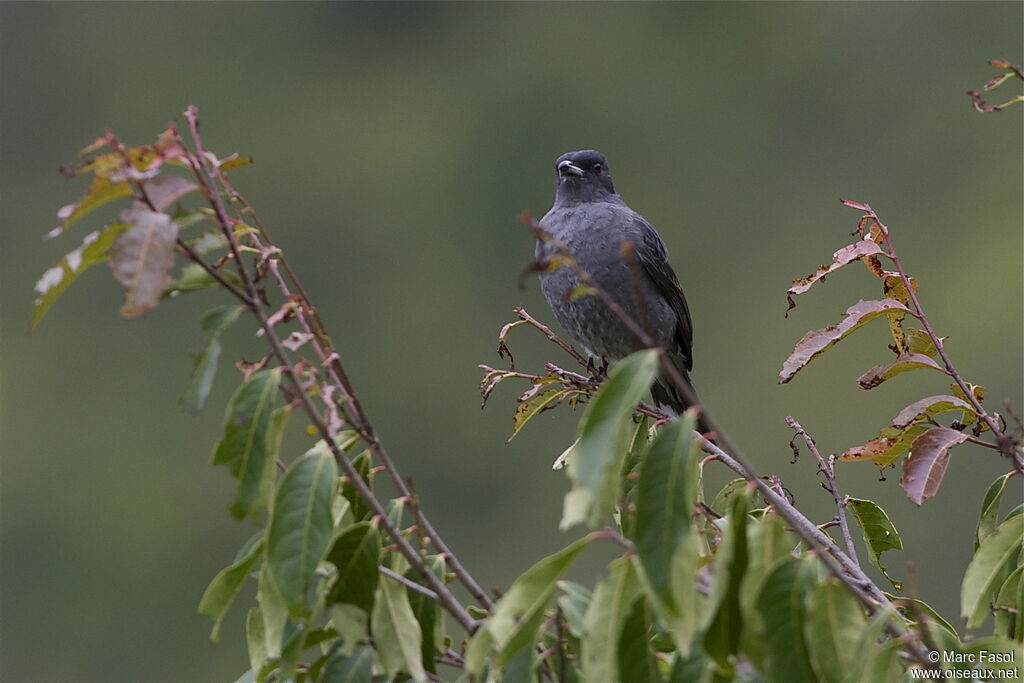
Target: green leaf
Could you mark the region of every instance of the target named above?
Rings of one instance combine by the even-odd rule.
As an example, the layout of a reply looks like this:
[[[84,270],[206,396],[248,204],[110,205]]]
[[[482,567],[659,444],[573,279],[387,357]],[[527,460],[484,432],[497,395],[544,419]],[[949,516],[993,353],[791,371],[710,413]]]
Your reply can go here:
[[[899,663],[899,642],[895,640],[886,640],[883,645],[880,641],[884,639],[886,627],[891,622],[897,622],[901,619],[894,610],[882,609],[873,616],[862,631],[852,654],[852,660],[858,664],[844,679],[844,683],[878,683],[882,681],[902,681],[903,669]]]
[[[268,657],[265,626],[261,610],[257,607],[249,610],[246,620],[246,634],[247,650],[251,669],[258,670],[267,661]]]
[[[804,602],[806,594],[813,588],[813,565],[807,560],[786,559],[777,565],[765,580],[757,601],[764,628],[764,637],[767,648],[767,673],[769,680],[790,683],[818,683],[815,674],[811,667],[808,648],[804,633],[804,624],[806,617]]]
[[[420,628],[422,648],[421,657],[425,669],[431,673],[436,674],[436,654],[444,652],[445,641],[443,613],[438,602],[408,587],[406,589],[409,602]],[[440,555],[431,555],[424,559],[428,568],[438,579],[444,581],[446,565],[444,557]],[[418,570],[411,568],[405,572],[405,577],[414,582],[422,581]]]
[[[421,660],[421,631],[408,600],[405,587],[390,577],[385,576],[380,579],[375,597],[371,619],[371,628],[375,644],[383,666],[389,676],[394,676],[400,672],[407,672],[416,681],[427,679]]]
[[[130,227],[130,223],[119,222],[110,224],[85,236],[81,245],[76,249],[69,253],[57,264],[45,272],[35,285],[37,296],[30,325],[34,327],[62,293],[88,268],[107,259],[115,239]]]
[[[382,544],[377,526],[369,522],[359,522],[347,528],[335,541],[327,555],[326,559],[337,567],[337,575],[328,597],[328,603],[340,602],[354,604],[371,613],[373,606],[373,600],[379,581],[379,563]]]
[[[864,389],[872,389],[891,378],[908,371],[923,368],[945,372],[941,365],[925,354],[917,353],[905,353],[889,364],[874,366],[857,379],[858,385]]]
[[[288,620],[287,606],[274,581],[268,566],[265,563],[260,573],[257,592],[257,597],[263,622],[266,656],[270,658],[280,657],[283,645],[285,628]]]
[[[260,557],[263,549],[263,539],[261,533],[248,542],[246,552],[232,564],[219,572],[211,582],[202,596],[198,609],[199,613],[209,616],[214,622],[210,638],[214,642],[218,642],[221,623],[231,604],[240,590],[244,580]]]
[[[709,506],[712,510],[720,515],[725,516],[728,512],[732,505],[732,499],[736,494],[741,493],[745,490],[748,482],[743,478],[737,478],[730,481],[726,484],[717,492]]]
[[[967,618],[967,628],[976,628],[982,624],[989,610],[990,603],[997,597],[1003,582],[1019,562],[1024,536],[1024,516],[1018,515],[1007,519],[991,534],[980,545],[965,573],[961,590],[961,616]]]
[[[498,602],[491,617],[484,626],[490,634],[494,645],[499,650],[497,661],[499,666],[522,648],[531,646],[544,616],[544,611],[561,576],[583,548],[592,540],[591,536],[585,536],[560,551],[542,559],[517,578],[508,591]]]
[[[671,589],[672,558],[691,530],[693,509],[696,498],[696,484],[699,461],[693,436],[695,420],[691,414],[687,419],[674,420],[663,427],[644,460],[637,486],[637,522],[634,540],[641,565],[655,593],[672,612],[678,611]]]
[[[808,619],[805,625],[805,639],[810,649],[813,667],[821,683],[841,683],[846,675],[858,665],[853,658],[854,651],[867,622],[862,606],[846,587],[833,578],[814,587],[808,602]]]
[[[86,194],[80,198],[78,202],[63,207],[58,211],[57,216],[61,221],[59,226],[46,235],[49,238],[55,237],[93,210],[113,200],[131,195],[132,190],[130,182],[112,182],[109,178],[97,175],[93,180]]]
[[[356,647],[351,654],[344,654],[340,652],[333,654],[324,666],[324,670],[319,678],[317,683],[372,683],[374,676],[374,650],[368,647]]]
[[[849,498],[847,504],[847,509],[851,511],[861,528],[865,544],[868,548],[870,561],[875,566],[886,576],[897,590],[902,590],[902,584],[892,579],[880,562],[880,555],[887,550],[903,550],[903,545],[900,536],[885,511],[873,501],[861,499]]]
[[[371,509],[362,498],[354,484],[347,477],[343,477],[342,494],[350,503],[353,517],[355,521],[362,521],[370,519],[373,513]],[[371,456],[370,451],[367,449],[351,460],[353,466],[361,478],[371,490],[373,480]],[[343,445],[343,450],[347,450]]]
[[[267,540],[267,562],[276,585],[288,608],[289,614],[294,617],[306,616],[309,611],[309,592],[317,567],[329,548],[333,531],[331,500],[337,477],[336,465],[332,455],[325,445],[319,444],[291,464],[281,481],[274,500]]]
[[[861,301],[847,309],[841,322],[822,329],[808,332],[796,345],[779,373],[780,383],[788,383],[796,373],[833,345],[869,321],[894,311],[908,311],[907,307],[893,298],[874,301]]]
[[[651,620],[647,610],[647,603],[642,595],[635,599],[624,620],[618,642],[618,659],[619,679],[631,683],[661,683],[656,660],[650,645],[651,633]]]
[[[281,369],[269,369],[254,373],[244,380],[229,402],[225,418],[224,436],[215,448],[212,457],[212,465],[226,465],[233,476],[240,481],[238,495],[229,510],[238,520],[256,512],[265,504],[269,496],[268,479],[273,473],[274,462],[286,414],[280,414],[274,420],[274,408],[281,376]]]
[[[110,250],[109,265],[114,277],[125,289],[124,302],[120,311],[123,318],[134,318],[157,306],[163,293],[170,281],[168,272],[174,262],[178,227],[167,214],[135,208],[124,213],[132,225],[117,236]]]
[[[744,629],[740,597],[740,591],[749,561],[747,538],[747,528],[749,496],[745,493],[733,497],[732,507],[728,516],[728,525],[719,546],[714,562],[715,578],[708,601],[711,618],[704,636],[704,646],[707,652],[723,670],[731,670],[730,656],[739,651]]]
[[[621,465],[632,435],[632,412],[652,383],[657,373],[659,351],[646,350],[635,353],[618,363],[610,372],[608,381],[599,389],[589,404],[580,422],[579,436],[568,465],[568,473],[573,486],[566,496],[560,528],[564,530],[584,521],[594,529],[608,520],[618,499]]]
[[[620,638],[631,607],[640,592],[640,586],[632,563],[626,558],[620,558],[610,563],[608,576],[597,584],[585,618],[585,636],[581,642],[582,672],[584,680],[606,683],[620,682],[619,653]],[[628,680],[622,683],[634,683]]]
[[[1022,580],[1023,567],[1017,567],[1007,578],[1000,589],[995,602],[995,635],[1012,639],[1024,643],[1024,580]]]
[[[904,617],[910,622],[930,621],[947,631],[951,636],[958,639],[959,637],[955,628],[928,604],[918,599],[894,595],[884,591],[884,594]]]
[[[1010,472],[997,478],[987,490],[983,500],[981,512],[976,531],[975,550],[979,547],[980,543],[995,531],[997,525],[999,509],[1002,495],[1006,484],[1015,472]]]
[[[787,531],[784,522],[775,514],[767,514],[760,519],[747,521],[748,529],[748,565],[740,592],[740,598],[744,627],[742,636],[744,653],[756,667],[763,668],[767,655],[765,642],[761,636],[763,629],[760,612],[756,608],[756,599],[768,575],[780,561],[790,557],[794,542]]]
[[[219,338],[225,329],[238,319],[239,315],[246,309],[242,306],[222,306],[209,311],[202,317],[201,328],[209,338],[200,353],[194,355],[192,379],[189,387],[179,401],[183,408],[191,412],[198,412],[203,408],[212,386],[221,352]]]
[[[967,440],[968,435],[959,431],[943,427],[932,427],[914,439],[910,454],[903,460],[900,484],[909,499],[919,506],[937,493],[943,479],[950,457],[949,449]]]
[[[670,422],[662,429],[643,460],[637,487],[636,529],[634,536],[643,585],[662,623],[671,633],[680,651],[688,652],[697,624],[698,609],[695,583],[698,555],[692,516],[697,494],[700,459],[693,433],[696,420],[694,414],[688,411],[683,418]]]

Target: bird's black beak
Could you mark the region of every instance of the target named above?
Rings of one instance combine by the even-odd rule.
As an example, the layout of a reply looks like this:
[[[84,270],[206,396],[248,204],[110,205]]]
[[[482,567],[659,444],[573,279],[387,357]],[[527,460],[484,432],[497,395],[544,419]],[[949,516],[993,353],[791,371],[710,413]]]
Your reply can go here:
[[[584,175],[584,170],[567,160],[563,160],[558,164],[557,169],[559,174],[562,179],[566,179],[570,176],[574,176],[579,177]]]

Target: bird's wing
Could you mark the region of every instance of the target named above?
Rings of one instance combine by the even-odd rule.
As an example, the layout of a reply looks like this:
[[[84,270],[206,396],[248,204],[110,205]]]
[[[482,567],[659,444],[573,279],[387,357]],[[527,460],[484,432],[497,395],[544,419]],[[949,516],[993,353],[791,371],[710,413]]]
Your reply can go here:
[[[692,370],[692,323],[688,306],[677,277],[668,260],[666,247],[654,228],[641,217],[637,216],[640,223],[640,243],[634,246],[635,252],[641,265],[675,312],[677,317],[677,324],[675,335],[687,371]]]

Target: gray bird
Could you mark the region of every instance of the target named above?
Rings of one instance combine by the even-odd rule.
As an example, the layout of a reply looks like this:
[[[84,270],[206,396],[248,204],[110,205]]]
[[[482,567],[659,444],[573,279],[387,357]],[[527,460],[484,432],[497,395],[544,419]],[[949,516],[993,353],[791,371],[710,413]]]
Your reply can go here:
[[[687,383],[692,365],[692,323],[686,300],[668,259],[666,247],[655,229],[616,194],[605,157],[594,149],[565,153],[556,160],[556,192],[553,206],[540,222],[542,230],[566,247],[581,268],[658,344]],[[596,295],[572,296],[582,281],[569,265],[540,273],[541,289],[557,320],[592,359],[613,363],[645,347],[637,335]],[[652,395],[657,405],[678,415],[690,405],[663,372],[652,387]],[[538,238],[536,249],[537,262],[541,264],[558,255],[558,246]]]

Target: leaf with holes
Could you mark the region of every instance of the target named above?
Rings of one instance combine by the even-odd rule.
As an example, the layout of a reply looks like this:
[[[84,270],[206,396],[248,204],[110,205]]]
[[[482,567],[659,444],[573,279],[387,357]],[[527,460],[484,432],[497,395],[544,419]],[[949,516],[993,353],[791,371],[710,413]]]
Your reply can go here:
[[[936,395],[920,399],[903,408],[892,421],[893,427],[904,428],[912,423],[923,419],[927,419],[939,414],[959,410],[973,412],[973,408],[965,401],[952,395]]]
[[[883,249],[871,239],[864,239],[837,250],[833,255],[831,264],[821,266],[813,273],[804,278],[794,280],[791,287],[787,291],[787,295],[793,296],[805,293],[818,281],[823,281],[827,275],[852,262],[867,256],[884,253]]]

